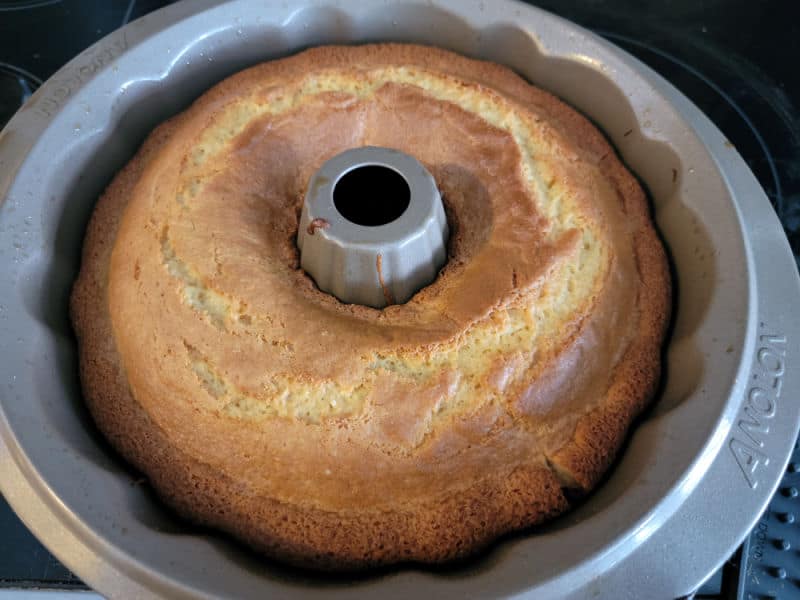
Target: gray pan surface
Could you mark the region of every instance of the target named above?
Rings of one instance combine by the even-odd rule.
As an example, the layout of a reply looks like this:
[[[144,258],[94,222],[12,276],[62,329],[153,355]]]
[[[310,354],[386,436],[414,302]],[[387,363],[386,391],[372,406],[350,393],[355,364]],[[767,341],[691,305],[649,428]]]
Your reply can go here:
[[[23,520],[56,556],[101,593],[115,597],[228,597],[381,595],[384,599],[422,594],[445,598],[515,596],[577,598],[670,598],[689,593],[725,559],[752,527],[780,480],[800,425],[800,283],[789,247],[765,195],[739,155],[711,122],[670,84],[624,52],[575,25],[537,9],[511,1],[335,1],[194,0],[166,7],[118,30],[79,55],[43,85],[0,135],[0,489]],[[427,43],[503,63],[577,107],[597,123],[650,191],[655,219],[672,257],[678,289],[674,328],[666,357],[666,383],[657,405],[643,418],[610,476],[583,506],[544,528],[505,541],[479,560],[443,572],[407,567],[361,578],[331,580],[299,574],[261,560],[224,537],[188,528],[163,509],[102,441],[83,408],[66,305],[86,222],[98,195],[154,125],[183,108],[212,84],[243,67],[314,45],[383,40]]]

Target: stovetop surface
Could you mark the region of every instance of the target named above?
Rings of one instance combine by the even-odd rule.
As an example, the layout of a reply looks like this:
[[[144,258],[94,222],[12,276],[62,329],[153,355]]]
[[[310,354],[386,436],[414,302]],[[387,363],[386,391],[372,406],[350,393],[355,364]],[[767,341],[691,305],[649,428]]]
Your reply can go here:
[[[532,3],[591,29],[639,58],[675,85],[709,116],[744,158],[764,188],[783,225],[797,261],[800,266],[800,72],[797,67],[800,56],[800,2],[773,0],[541,0]],[[29,95],[69,59],[103,36],[134,19],[171,2],[167,0],[0,0],[0,128],[5,124]],[[81,582],[40,546],[0,497],[0,586],[81,587]],[[720,573],[703,588],[704,597],[727,597]]]

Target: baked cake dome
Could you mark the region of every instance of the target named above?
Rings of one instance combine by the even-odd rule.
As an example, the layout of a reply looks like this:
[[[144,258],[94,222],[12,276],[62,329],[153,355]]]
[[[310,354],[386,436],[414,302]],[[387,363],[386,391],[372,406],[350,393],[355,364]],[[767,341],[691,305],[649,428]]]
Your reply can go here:
[[[321,47],[245,70],[215,86],[183,113],[158,127],[101,197],[87,230],[81,270],[70,299],[85,399],[100,429],[123,456],[144,473],[163,500],[188,519],[226,531],[278,560],[324,569],[348,569],[405,561],[440,562],[475,552],[502,534],[553,518],[595,486],[616,455],[633,420],[653,396],[659,378],[661,350],[671,304],[668,268],[642,189],[598,131],[583,116],[503,67],[428,47],[384,44],[353,47]],[[435,279],[406,302],[380,309],[345,303],[319,290],[299,265],[298,221],[309,178],[331,156],[362,145],[395,148],[418,159],[433,175],[445,206],[450,232],[447,263]]]

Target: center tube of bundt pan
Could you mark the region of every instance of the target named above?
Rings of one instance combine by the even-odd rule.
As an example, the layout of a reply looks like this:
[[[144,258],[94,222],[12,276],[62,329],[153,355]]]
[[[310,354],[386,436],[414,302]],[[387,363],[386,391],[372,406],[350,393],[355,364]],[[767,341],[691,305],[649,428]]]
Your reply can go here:
[[[448,226],[441,197],[433,177],[421,163],[413,157],[390,148],[366,146],[345,151],[328,160],[310,179],[300,219],[297,241],[301,256],[301,267],[313,278],[320,290],[332,294],[343,302],[383,308],[389,305],[405,303],[420,289],[431,283],[445,263]]]

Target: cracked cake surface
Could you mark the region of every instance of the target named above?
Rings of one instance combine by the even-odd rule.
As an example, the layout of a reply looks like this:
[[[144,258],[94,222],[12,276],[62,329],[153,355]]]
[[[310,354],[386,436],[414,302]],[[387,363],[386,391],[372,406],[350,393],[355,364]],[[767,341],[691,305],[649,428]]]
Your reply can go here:
[[[533,525],[567,510],[572,494],[588,493],[612,462],[634,418],[652,397],[658,381],[661,350],[671,302],[667,264],[642,189],[598,131],[583,116],[503,67],[426,46],[382,44],[347,47],[320,47],[244,70],[212,88],[181,114],[158,127],[101,196],[87,230],[82,265],[70,299],[85,398],[97,425],[124,457],[147,475],[159,495],[184,517],[224,530],[279,560],[326,569],[358,568],[402,561],[439,562],[472,553],[504,533]],[[317,289],[300,267],[296,241],[299,213],[309,177],[329,158],[349,148],[367,145],[393,147],[419,159],[433,175],[444,199],[451,232],[447,263],[435,280],[405,303],[380,310],[342,303]]]

